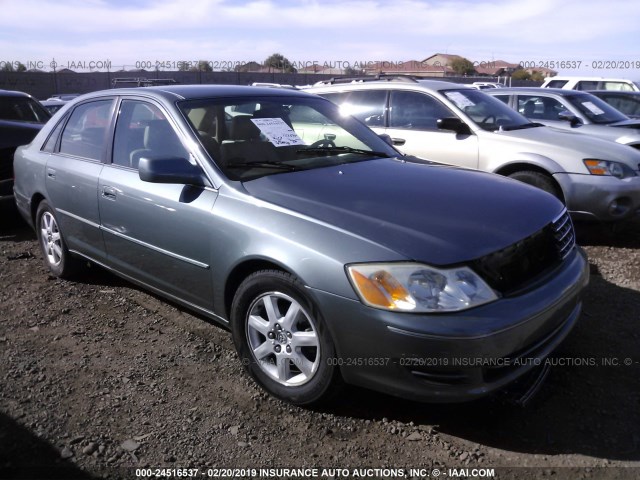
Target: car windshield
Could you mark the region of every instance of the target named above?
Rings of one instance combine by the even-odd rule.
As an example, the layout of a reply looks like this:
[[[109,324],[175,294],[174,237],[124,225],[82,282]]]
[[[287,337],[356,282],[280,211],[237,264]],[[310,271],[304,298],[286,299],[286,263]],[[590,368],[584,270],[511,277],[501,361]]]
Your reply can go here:
[[[27,97],[9,96],[0,96],[0,119],[5,120],[39,123],[45,123],[50,118],[50,114],[37,102],[32,99]]]
[[[507,106],[499,100],[478,90],[477,89],[464,89],[448,90],[442,91],[445,97],[453,103],[458,109],[469,117],[481,128],[487,131],[506,130],[510,130],[533,127],[537,125]]]
[[[303,170],[384,157],[399,156],[397,151],[357,120],[349,115],[342,115],[337,107],[330,102],[321,98],[289,96],[245,97],[238,98],[199,99],[180,102],[179,107],[197,134],[203,146],[221,169],[232,180],[248,180],[259,177],[288,171]]]
[[[586,117],[592,122],[596,124],[608,124],[623,121],[629,118],[600,99],[590,94],[571,94],[564,97]]]

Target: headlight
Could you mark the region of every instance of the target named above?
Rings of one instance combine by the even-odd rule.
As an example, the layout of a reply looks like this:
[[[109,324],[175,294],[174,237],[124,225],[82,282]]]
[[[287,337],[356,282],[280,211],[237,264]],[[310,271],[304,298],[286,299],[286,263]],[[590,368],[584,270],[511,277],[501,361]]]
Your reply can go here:
[[[460,267],[448,269],[442,269],[415,263],[395,263],[377,264],[349,264],[347,271],[351,281],[362,302],[369,306],[388,310],[410,312],[447,312],[464,310],[496,300],[498,296],[477,274],[467,267]]]
[[[622,163],[611,161],[592,159],[584,159],[584,164],[592,175],[607,176],[613,176],[620,179],[636,176],[636,173],[628,166]]]

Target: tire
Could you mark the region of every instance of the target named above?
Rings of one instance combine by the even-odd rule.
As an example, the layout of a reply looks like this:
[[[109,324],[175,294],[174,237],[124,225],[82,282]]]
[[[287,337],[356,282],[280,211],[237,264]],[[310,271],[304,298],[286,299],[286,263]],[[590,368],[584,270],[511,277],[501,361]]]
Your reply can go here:
[[[234,343],[239,356],[249,375],[265,390],[276,397],[296,405],[320,404],[332,397],[340,383],[338,368],[329,360],[335,357],[335,348],[325,323],[305,292],[303,284],[294,276],[278,270],[264,270],[252,274],[244,280],[236,292],[231,309],[231,324]]]
[[[553,195],[564,203],[562,193],[557,185],[549,175],[536,171],[519,171],[511,174],[508,177],[538,188]]]
[[[43,256],[45,265],[54,276],[61,278],[69,278],[78,272],[80,265],[79,261],[71,256],[59,227],[59,224],[54,212],[46,200],[43,200],[38,207],[36,215],[36,230],[39,243]]]

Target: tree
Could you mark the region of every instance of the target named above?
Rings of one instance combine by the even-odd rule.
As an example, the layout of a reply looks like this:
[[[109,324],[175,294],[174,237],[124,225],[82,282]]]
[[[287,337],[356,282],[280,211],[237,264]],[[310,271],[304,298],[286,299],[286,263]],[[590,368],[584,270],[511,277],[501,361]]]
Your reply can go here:
[[[461,75],[472,75],[476,73],[473,63],[469,60],[463,57],[453,59],[449,65],[456,74]]]
[[[541,72],[537,71],[534,70],[531,75],[530,80],[538,82],[544,82],[545,78],[543,74]]]
[[[189,70],[190,71],[211,72],[213,71],[212,64],[209,62],[205,60],[200,60],[196,66],[192,66]]]
[[[276,71],[280,71],[283,73],[296,73],[296,70],[288,59],[279,53],[274,53],[265,60],[264,65],[270,69],[274,69]]]
[[[365,75],[365,73],[363,69],[354,68],[354,67],[349,66],[344,69],[344,73],[345,75],[354,76],[360,76]]]
[[[514,80],[529,80],[531,79],[531,75],[527,70],[521,69],[517,69],[512,73],[511,78]]]
[[[0,70],[2,71],[9,72],[23,72],[27,70],[26,66],[20,62],[6,62]]]

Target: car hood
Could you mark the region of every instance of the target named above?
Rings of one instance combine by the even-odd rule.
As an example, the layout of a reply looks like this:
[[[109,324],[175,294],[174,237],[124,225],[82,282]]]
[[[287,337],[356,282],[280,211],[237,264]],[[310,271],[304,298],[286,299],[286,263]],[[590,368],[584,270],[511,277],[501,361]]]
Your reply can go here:
[[[303,171],[271,175],[243,183],[246,190],[255,197],[373,241],[410,259],[436,265],[444,265],[464,262],[502,249],[538,231],[557,217],[564,207],[555,198],[537,189],[497,175],[445,166],[392,159],[380,159]]]
[[[623,162],[635,170],[640,160],[640,154],[632,148],[603,138],[597,138],[583,130],[574,130],[570,131],[547,126],[542,126],[520,130],[502,131],[490,133],[496,137],[484,136],[495,141],[493,148],[502,148],[505,154],[507,146],[511,151],[524,152],[534,152],[548,157],[561,164],[568,172],[579,173],[588,173],[581,161],[585,158],[595,158],[607,160],[614,160]]]
[[[627,128],[640,129],[640,122],[639,120],[630,118],[630,119],[617,122],[607,125],[610,126],[616,127]]]

